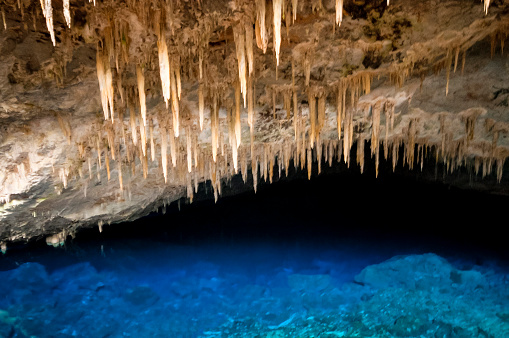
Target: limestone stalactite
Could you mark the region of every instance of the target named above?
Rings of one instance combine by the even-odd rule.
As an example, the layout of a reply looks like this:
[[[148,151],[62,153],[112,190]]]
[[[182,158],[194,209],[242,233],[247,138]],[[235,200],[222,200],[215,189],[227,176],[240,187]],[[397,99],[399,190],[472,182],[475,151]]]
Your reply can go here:
[[[276,65],[279,66],[280,60],[280,56],[281,34],[281,26],[282,4],[282,0],[273,0],[273,16],[274,22],[273,41],[274,49],[276,57]]]
[[[266,27],[266,0],[256,0],[256,18],[255,29],[257,46],[265,53],[267,49],[268,43],[268,35]]]
[[[343,0],[336,0],[335,6],[336,6],[336,23],[339,27],[340,26],[343,20]]]
[[[146,120],[146,106],[145,87],[144,82],[145,84],[145,79],[144,77],[143,70],[140,65],[137,65],[136,68],[137,80],[139,99],[140,111],[144,127],[145,126],[147,125]]]
[[[247,68],[248,66],[246,58],[246,46],[245,29],[244,25],[240,24],[234,25],[234,36],[236,48],[236,53],[238,65],[238,73],[240,84],[240,90],[243,95],[244,107],[246,107],[247,85]]]
[[[63,11],[65,20],[68,27],[69,28],[71,28],[71,23],[70,4],[70,0],[63,0]]]

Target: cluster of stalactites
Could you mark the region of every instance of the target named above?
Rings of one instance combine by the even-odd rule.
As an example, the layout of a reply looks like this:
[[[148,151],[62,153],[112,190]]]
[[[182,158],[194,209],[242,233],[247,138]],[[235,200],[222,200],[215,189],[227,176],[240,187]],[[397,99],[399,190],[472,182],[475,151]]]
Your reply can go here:
[[[130,108],[131,144],[132,149],[139,149],[139,156],[145,178],[148,171],[147,151],[148,137],[150,140],[150,158],[155,162],[157,140],[154,137],[154,128],[159,128],[161,137],[160,144],[163,176],[166,183],[170,177],[167,157],[170,153],[173,168],[177,167],[180,160],[177,150],[179,143],[179,102],[181,91],[179,57],[169,53],[164,32],[164,25],[158,23],[157,41],[160,73],[163,97],[167,107],[171,99],[172,118],[171,127],[156,125],[149,118],[149,138],[146,130],[147,125],[144,69],[140,64],[136,68],[140,114],[142,118],[137,120],[134,108]],[[239,157],[244,156],[247,151],[241,147],[241,95],[243,96],[244,108],[248,108],[248,122],[251,133],[251,154],[255,152],[254,141],[254,87],[252,77],[254,70],[253,40],[252,21],[247,20],[234,25],[234,32],[239,80],[235,85],[235,107],[227,110],[229,122],[229,142],[223,142],[220,127],[219,110],[221,102],[217,94],[212,95],[211,113],[212,141],[212,155],[209,167],[219,168],[221,163],[228,163],[227,159],[230,150],[234,172],[239,171]],[[295,85],[295,73],[292,59],[292,86],[277,93],[283,94],[285,111],[289,120],[293,97],[295,135],[294,139],[295,153],[294,161],[303,164],[308,157],[307,165],[309,174],[312,168],[311,159],[314,151],[321,160],[324,151],[327,157],[328,150],[324,150],[320,134],[325,121],[327,93],[321,88],[310,86],[310,72],[315,51],[311,49],[304,55],[303,62],[309,105],[309,129],[306,121],[300,117],[298,102],[298,90]],[[360,96],[369,93],[372,75],[368,72],[362,72],[341,80],[338,85],[337,116],[338,142],[345,162],[349,164],[349,156],[354,139],[354,108]],[[103,47],[97,49],[97,71],[105,120],[111,119],[111,124],[115,124],[113,105],[113,81],[110,60],[113,54],[112,50],[113,39],[105,40]],[[377,103],[371,108],[372,135],[371,154],[376,156],[378,175],[378,156],[380,140],[380,116],[385,114],[386,120],[393,124],[394,107]],[[185,162],[185,172],[191,174],[198,164],[197,138],[191,126],[184,124],[187,156]],[[256,1],[256,29],[255,33],[257,46],[265,52],[268,44],[268,34],[265,19],[265,0]],[[274,33],[273,40],[277,63],[279,63],[281,38],[281,14],[284,4],[281,0],[273,0]],[[108,180],[110,176],[110,155],[115,161],[115,153],[119,154],[108,133],[109,148],[102,145],[102,136],[97,138],[98,167],[102,166],[101,157],[104,153]],[[204,121],[205,99],[203,75],[203,49],[199,55],[200,84],[198,90],[199,112],[199,127],[203,130]],[[357,159],[362,169],[363,165],[365,135],[359,135],[357,141]],[[409,145],[415,145],[415,123],[409,125],[407,134]],[[343,1],[336,0],[336,23],[341,25]],[[445,58],[448,65],[446,94],[453,55],[452,49]],[[47,8],[51,9],[51,0],[42,0],[43,12],[47,18]],[[411,146],[404,156],[413,164],[414,153]],[[269,173],[273,168],[274,158],[265,160]],[[293,19],[296,20],[297,0],[292,0]],[[63,170],[60,177],[66,187],[68,172]],[[133,151],[127,151],[128,163],[134,163]],[[121,158],[118,162],[120,184],[122,187]],[[454,72],[458,63],[459,48],[456,48]],[[65,15],[67,24],[70,25],[70,13]],[[384,146],[387,146],[387,124]],[[485,1],[485,11],[489,5],[489,1]],[[276,99],[276,91],[274,91],[274,107]],[[121,78],[114,77],[119,83]],[[64,1],[64,9],[66,5],[69,1]],[[168,153],[168,137],[170,150]]]
[[[358,95],[369,90],[370,74],[364,74],[358,78],[347,78],[338,84],[338,117],[342,118],[342,122],[338,121],[345,134],[342,138],[338,128],[338,140],[322,139],[320,132],[326,117],[326,100],[328,95],[326,88],[314,86],[308,88],[309,121],[298,113],[299,107],[295,107],[293,118],[296,124],[297,137],[284,139],[282,143],[251,142],[251,147],[240,146],[239,135],[241,98],[239,82],[234,85],[235,106],[226,106],[228,135],[223,134],[220,127],[222,123],[218,113],[224,93],[217,91],[213,95],[211,111],[213,139],[212,155],[209,149],[200,147],[198,141],[197,121],[187,121],[184,127],[185,137],[174,138],[172,119],[162,112],[149,119],[150,141],[150,155],[141,149],[148,142],[141,114],[134,113],[134,108],[130,107],[131,132],[124,130],[123,113],[114,121],[105,121],[107,147],[104,143],[101,130],[96,138],[97,162],[97,180],[101,179],[101,163],[105,163],[108,181],[110,180],[111,160],[116,161],[120,187],[123,192],[123,178],[126,174],[124,168],[130,167],[134,178],[137,157],[146,179],[152,167],[161,167],[164,182],[187,186],[187,196],[191,201],[199,182],[210,179],[216,200],[221,193],[223,181],[240,172],[245,182],[248,169],[247,163],[250,157],[255,190],[260,178],[271,183],[278,167],[280,177],[283,170],[287,173],[291,160],[296,169],[306,170],[310,179],[316,167],[320,174],[324,160],[331,165],[333,157],[343,160],[349,165],[351,149],[354,139],[357,145],[356,160],[361,172],[364,168],[365,156],[365,141],[371,140],[371,155],[375,156],[376,176],[378,172],[380,146],[383,142],[385,158],[392,157],[394,171],[399,160],[400,147],[404,145],[403,164],[412,168],[417,161],[422,166],[429,147],[426,139],[419,137],[418,119],[410,119],[402,134],[389,137],[389,130],[393,130],[395,101],[391,99],[380,99],[372,103],[357,103]],[[448,172],[461,165],[466,164],[465,148],[473,137],[475,121],[482,111],[472,110],[461,115],[465,123],[466,136],[464,142],[443,142],[441,154]],[[496,147],[499,133],[509,130],[507,126],[491,126],[486,129],[494,135],[493,145],[483,158],[476,160],[476,168],[482,163],[484,177],[496,164],[497,180],[501,179],[503,163],[508,154],[501,154],[501,148]],[[287,119],[291,118],[291,94],[296,91],[294,85],[273,89],[282,95]],[[356,123],[371,123],[371,135],[354,131],[354,113]],[[58,172],[65,188],[68,183],[69,169],[63,168]],[[444,119],[440,118],[440,134],[447,135]],[[381,117],[385,117],[385,138],[381,137]],[[93,171],[89,154],[88,164],[91,180]],[[82,146],[79,154],[85,154],[87,147]],[[142,136],[137,142],[137,128]],[[168,164],[171,155],[171,169]],[[162,161],[154,161],[157,156]],[[156,154],[160,148],[160,157]],[[436,146],[438,155],[440,147]]]
[[[337,88],[337,122],[338,138],[341,139],[342,133],[343,130],[343,143],[345,158],[345,162],[349,164],[349,155],[353,142],[353,112],[361,95],[370,93],[371,87],[372,74],[369,72],[362,72],[338,81]],[[349,105],[347,105],[347,101],[349,98]],[[346,96],[348,92],[350,95]]]

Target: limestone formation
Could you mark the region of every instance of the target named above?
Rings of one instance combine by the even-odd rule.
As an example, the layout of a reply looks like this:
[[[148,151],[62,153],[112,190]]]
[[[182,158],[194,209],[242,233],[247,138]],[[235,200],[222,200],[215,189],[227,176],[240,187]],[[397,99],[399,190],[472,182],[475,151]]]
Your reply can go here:
[[[0,34],[0,240],[3,249],[10,242],[47,236],[49,245],[58,245],[82,226],[133,220],[182,197],[193,198],[199,183],[210,181],[216,199],[221,195],[223,183],[239,172],[246,182],[249,170],[256,191],[260,179],[269,182],[292,166],[311,175],[335,159],[364,170],[366,141],[378,175],[380,158],[421,171],[427,158],[443,163],[448,174],[463,167],[482,178],[493,174],[499,182],[507,175],[503,169],[509,150],[508,134],[509,62],[503,47],[509,31],[509,2],[505,0],[474,2],[470,1],[296,0],[167,1],[87,2],[63,1],[63,7],[49,1],[0,1],[4,29]]]

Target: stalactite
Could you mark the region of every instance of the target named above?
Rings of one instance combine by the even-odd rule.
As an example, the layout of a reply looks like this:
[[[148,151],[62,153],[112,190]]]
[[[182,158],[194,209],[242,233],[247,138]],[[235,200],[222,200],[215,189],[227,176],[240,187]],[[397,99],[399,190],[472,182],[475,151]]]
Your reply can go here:
[[[178,100],[180,100],[181,96],[182,85],[181,84],[181,73],[180,60],[177,56],[176,60],[176,64],[174,68],[175,73],[175,77],[177,88],[177,92]]]
[[[288,172],[290,163],[291,151],[291,146],[292,148],[291,142],[287,142],[284,146],[284,160],[285,174],[288,178]]]
[[[357,148],[356,159],[357,163],[360,167],[360,171],[362,175],[364,168],[364,152],[365,144],[363,136],[362,137],[362,133],[357,140]]]
[[[217,93],[214,93],[213,104],[213,106],[211,112],[211,137],[212,149],[213,161],[216,162],[218,145],[219,145],[219,127],[218,102]]]
[[[292,7],[293,19],[293,23],[295,22],[297,15],[298,0],[292,0]]]
[[[283,0],[283,17],[285,21],[285,25],[286,37],[288,43],[290,43],[290,27],[292,19],[292,15],[289,3],[288,2],[290,1],[286,0]]]
[[[240,96],[241,92],[241,87],[239,83],[240,82],[236,82],[235,89],[235,108],[234,129],[236,141],[236,144],[235,144],[231,146],[237,148],[240,146],[241,142],[241,122],[240,118],[241,108]]]
[[[48,30],[50,34],[51,40],[54,47],[56,44],[54,31],[53,24],[53,20],[52,5],[51,0],[42,0],[40,1],[43,15],[45,17]]]
[[[171,82],[171,93],[172,109],[173,125],[173,129],[175,137],[179,137],[180,122],[179,113],[179,103],[177,89],[175,76],[175,72],[172,72],[173,74]],[[174,68],[176,67],[171,67]]]
[[[336,7],[336,23],[339,27],[341,25],[343,18],[343,0],[337,0],[335,1]]]
[[[235,44],[238,69],[238,73],[240,85],[240,90],[243,95],[244,103],[244,107],[246,107],[247,83],[247,66],[246,57],[245,34],[245,26],[239,23],[233,27]]]
[[[337,124],[338,140],[341,140],[342,127],[343,115],[344,117],[343,102],[344,98],[343,91],[343,84],[341,80],[338,85],[337,102],[337,115],[336,113]]]
[[[254,127],[254,104],[255,106],[254,97],[253,78],[250,76],[248,78],[248,124],[250,128],[251,133],[252,132]]]
[[[486,16],[488,14],[488,10],[490,5],[491,0],[483,0],[484,4],[484,10]]]
[[[145,80],[144,78],[144,74],[143,70],[140,65],[137,65],[136,68],[137,78],[137,82],[139,97],[140,110],[142,119],[143,125],[146,126],[146,101],[144,85]]]
[[[187,159],[187,168],[189,173],[191,173],[192,169],[192,141],[191,128],[188,126],[186,129],[185,134],[186,132],[186,139]]]
[[[232,146],[232,158],[235,174],[239,173],[238,172],[238,148],[236,146]]]
[[[300,169],[303,170],[306,164],[306,152],[307,150],[306,133],[303,127],[302,129],[301,138],[302,142],[300,144]]]
[[[388,138],[389,132],[390,121],[393,121],[394,107],[394,103],[392,102],[386,102],[385,105],[384,109],[385,121],[385,129],[384,150],[384,157],[386,161],[388,158],[388,146],[389,142]]]
[[[193,151],[194,157],[195,169],[197,169],[199,165],[198,162],[198,156],[199,158],[198,149],[198,139],[196,135],[196,133],[193,139]],[[193,132],[194,130],[194,125],[193,127]]]
[[[323,145],[322,142],[319,136],[318,135],[316,150],[317,157],[318,171],[318,176],[321,172],[322,152],[324,150],[322,149]]]
[[[393,142],[392,145],[392,158],[393,172],[394,172],[398,161],[399,147],[399,142]]]
[[[377,101],[371,108],[372,127],[371,142],[371,155],[374,155],[375,151],[379,144],[380,122],[380,116],[381,112],[383,103],[382,101]]]
[[[271,184],[273,183],[274,167],[274,156],[272,153],[269,155],[269,159],[270,158],[268,162],[269,162],[269,183]]]
[[[67,0],[63,0],[63,8],[64,16],[66,23],[69,28],[71,28],[71,19],[69,3],[71,1]]]
[[[102,106],[105,119],[106,121],[109,117],[109,103],[110,101],[108,85],[109,81],[107,78],[107,71],[105,68],[105,58],[102,52],[98,48],[96,55],[96,65],[97,73],[99,84],[100,89]],[[109,63],[107,68],[109,69]],[[111,77],[111,70],[110,75]]]
[[[307,150],[307,164],[308,180],[312,179],[311,178],[312,170],[312,150],[313,149],[309,148]]]
[[[450,74],[452,62],[452,52],[450,51],[449,50],[446,59],[446,96],[448,95],[449,89],[449,84]]]
[[[167,156],[167,135],[166,128],[164,127],[160,127],[161,143],[161,153],[162,165],[164,180],[166,184],[167,182],[167,178],[168,174],[167,167],[168,163]]]
[[[256,40],[258,48],[260,48],[265,55],[267,49],[268,43],[268,36],[267,32],[265,18],[266,20],[266,0],[256,0],[256,13],[257,17],[255,25]]]
[[[455,73],[457,68],[459,57],[460,48],[458,47],[457,46],[455,53],[454,72],[453,70],[454,74]]]
[[[346,110],[345,114],[344,125],[343,149],[343,154],[345,163],[349,164],[350,156],[350,150],[352,145],[353,131],[353,108],[349,108],[351,109]]]
[[[186,190],[187,196],[189,199],[190,203],[194,202],[193,201],[194,196],[193,192],[192,183],[191,175],[189,174],[188,173],[186,182],[187,180]]]
[[[332,167],[332,163],[334,151],[334,147],[335,148],[332,140],[331,139],[328,143],[328,161],[329,167]]]
[[[414,155],[415,151],[415,143],[417,131],[416,125],[417,123],[417,119],[413,119],[409,122],[407,138],[407,142],[405,145],[405,157],[409,165],[409,168],[412,169],[415,161]]]
[[[312,150],[314,147],[315,140],[316,136],[316,126],[317,122],[316,109],[316,98],[314,90],[310,89],[308,91],[309,119],[310,119],[310,146]]]
[[[251,167],[252,168],[253,184],[255,195],[257,191],[258,177],[258,159],[252,150],[251,154],[251,158],[252,162]]]
[[[170,66],[167,46],[164,31],[161,27],[162,32],[159,34],[157,43],[158,47],[158,54],[160,74],[161,81],[162,87],[162,94],[167,107],[169,103],[170,98],[171,76],[170,77],[171,71]]]
[[[248,182],[247,181],[248,167],[247,156],[245,147],[242,148],[244,149],[240,151],[240,155],[241,159],[240,163],[241,165],[242,178],[244,183]]]
[[[267,149],[268,145],[267,144],[263,144],[264,153],[263,156],[263,161],[261,164],[261,165],[263,168],[263,178],[265,182],[267,182],[268,174],[268,154]]]
[[[246,21],[245,24],[245,44],[247,59],[248,69],[248,73],[251,77],[254,73],[254,60],[253,43],[254,45],[253,38],[253,26],[251,21]]]
[[[152,162],[155,161],[155,146],[153,134],[153,121],[154,120],[150,119],[149,124],[150,143],[151,154],[151,158]]]
[[[274,49],[276,56],[276,66],[279,66],[280,57],[281,33],[281,23],[282,5],[282,1],[284,0],[273,0],[273,10],[274,26],[273,41]]]

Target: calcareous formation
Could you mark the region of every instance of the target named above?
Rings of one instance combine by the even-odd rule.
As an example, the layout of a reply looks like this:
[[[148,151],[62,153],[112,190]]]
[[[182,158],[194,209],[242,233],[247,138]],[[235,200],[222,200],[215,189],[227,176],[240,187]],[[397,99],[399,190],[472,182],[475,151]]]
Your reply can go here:
[[[4,251],[8,242],[23,241],[45,236],[49,245],[60,245],[80,227],[135,219],[185,195],[191,202],[200,182],[210,180],[216,200],[221,193],[223,182],[240,172],[245,181],[251,174],[255,191],[259,180],[271,181],[291,166],[309,171],[308,175],[328,162],[341,161],[351,164],[351,151],[362,172],[366,155],[374,159],[377,175],[380,156],[392,160],[393,165],[421,166],[427,156],[444,163],[449,173],[464,166],[481,176],[494,175],[501,181],[509,147],[506,137],[509,130],[509,60],[503,46],[509,33],[509,1],[433,0],[240,0],[138,0],[118,1],[0,0],[3,28],[0,34],[0,237]]]

